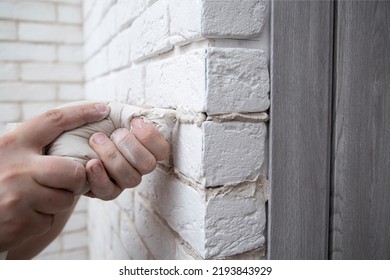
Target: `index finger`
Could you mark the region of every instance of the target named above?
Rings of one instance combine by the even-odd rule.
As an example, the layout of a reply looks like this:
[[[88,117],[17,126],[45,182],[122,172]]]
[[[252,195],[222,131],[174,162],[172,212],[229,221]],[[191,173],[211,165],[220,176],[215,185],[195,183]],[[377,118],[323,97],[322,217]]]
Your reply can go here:
[[[20,137],[20,140],[26,144],[40,149],[51,143],[54,140],[63,132],[79,127],[85,124],[102,120],[107,116],[110,110],[109,106],[104,103],[97,103],[95,102],[86,104],[66,107],[59,109],[50,110],[45,113],[31,119],[18,127],[15,131]]]

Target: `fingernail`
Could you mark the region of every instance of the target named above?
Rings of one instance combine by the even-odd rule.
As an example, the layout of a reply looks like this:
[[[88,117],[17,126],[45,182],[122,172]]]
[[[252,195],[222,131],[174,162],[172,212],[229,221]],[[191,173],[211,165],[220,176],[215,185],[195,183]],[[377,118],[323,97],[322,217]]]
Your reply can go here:
[[[100,113],[103,115],[106,115],[108,112],[109,108],[107,104],[103,103],[99,103],[95,105],[95,107],[98,111]]]
[[[98,174],[101,173],[102,169],[100,165],[98,164],[96,164],[92,166],[92,171],[94,174]]]
[[[134,118],[131,123],[131,126],[137,128],[142,128],[144,123],[142,119],[140,118]]]
[[[110,139],[113,140],[123,133],[125,133],[123,132],[127,129],[123,128],[119,128],[121,129],[117,129],[110,135]]]
[[[94,135],[92,140],[93,140],[94,143],[99,144],[103,144],[107,138],[108,137],[104,134],[102,133],[98,133]]]

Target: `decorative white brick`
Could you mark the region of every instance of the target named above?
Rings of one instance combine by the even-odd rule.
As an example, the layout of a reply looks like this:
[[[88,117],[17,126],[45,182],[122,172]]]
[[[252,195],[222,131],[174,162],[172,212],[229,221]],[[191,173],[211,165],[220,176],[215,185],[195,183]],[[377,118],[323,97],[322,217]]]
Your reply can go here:
[[[248,49],[237,49],[209,48],[207,51],[207,79],[207,92],[206,111],[210,114],[217,114],[233,112],[259,112],[267,110],[270,104],[268,95],[269,89],[269,78],[266,55],[264,51]]]
[[[55,46],[51,45],[40,44],[18,43],[4,42],[0,42],[0,60],[7,61],[54,61],[56,58],[56,53]]]
[[[0,103],[0,122],[15,122],[20,120],[21,114],[21,109],[19,104],[15,103]]]
[[[267,130],[265,123],[254,123],[232,122],[219,123],[206,121],[208,122],[204,122],[201,129],[193,125],[180,124],[173,136],[173,155],[175,167],[178,171],[205,186],[210,187],[236,183],[248,180],[254,180],[259,174],[265,159],[264,153]]]
[[[17,80],[19,76],[19,68],[17,64],[13,63],[1,63],[0,61],[0,81],[8,81]],[[1,85],[0,87],[1,89]]]
[[[32,83],[32,84],[28,83],[14,82],[9,82],[5,83],[0,83],[0,102],[5,101],[41,101],[56,100],[56,89],[55,85],[51,84]]]
[[[67,23],[80,24],[82,21],[81,11],[81,7],[80,6],[76,6],[64,5],[59,4],[58,6],[57,4],[57,11],[58,21],[60,22]]]
[[[196,190],[192,187],[185,185],[182,181],[173,178],[161,170],[157,170],[145,176],[137,191],[143,198],[149,200],[152,207],[169,225],[175,231],[203,258],[220,257],[225,257],[234,255],[258,248],[264,244],[265,214],[265,198],[260,184],[252,183],[213,189]]]
[[[34,1],[0,1],[0,18],[11,19],[17,19],[22,20],[35,21],[50,22],[55,21],[56,17],[55,5],[51,3],[43,3],[38,1],[32,2]]]
[[[142,260],[149,259],[149,255],[147,250],[141,240],[136,231],[135,226],[131,221],[131,220],[126,217],[122,217],[120,223],[120,234],[119,236],[125,250],[129,259],[136,260]]]
[[[206,53],[204,49],[191,51],[190,53],[161,61],[150,63],[146,66],[146,79],[145,83],[146,91],[146,100],[155,106],[168,107],[176,107],[178,106],[187,107],[194,111],[201,112],[205,110],[205,102],[206,94],[205,81],[206,63],[205,65]]]
[[[82,66],[77,64],[69,64],[63,63],[59,64],[41,63],[26,63],[21,66],[21,76],[23,80],[30,81],[50,81],[73,82],[79,82],[83,81],[83,73]]]
[[[125,26],[127,26],[131,24],[146,8],[146,2],[143,0],[134,0],[130,1],[126,0],[118,0],[117,3],[117,28],[119,29]]]
[[[26,23],[19,23],[19,39],[21,40],[35,42],[41,42],[64,43],[82,43],[83,39],[82,34],[82,28],[79,26],[71,26],[55,24]]]
[[[92,57],[84,64],[84,68],[85,78],[87,81],[107,73],[109,71],[108,52],[108,48],[104,46],[97,54]]]
[[[190,52],[184,55],[149,64],[146,69],[146,99],[150,101],[157,106],[171,107],[182,106],[197,112],[206,112],[210,115],[234,112],[257,112],[267,110],[269,106],[269,77],[267,67],[267,58],[264,51],[258,50],[234,48],[230,49],[218,48],[209,48]]]
[[[175,255],[176,247],[176,242],[175,238],[170,230],[162,224],[158,217],[145,208],[145,206],[141,203],[139,198],[136,197],[135,202],[135,209],[136,213],[135,218],[136,229],[142,237],[143,241],[147,246],[149,251],[155,259],[160,260],[172,259]]]
[[[80,231],[84,230],[86,231],[87,227],[87,220],[88,218],[86,213],[72,213],[71,217],[70,218],[66,224],[65,228],[63,230],[64,233],[72,232],[76,231]],[[83,234],[87,235],[87,233],[86,232]],[[87,243],[84,244],[84,245],[85,246]]]
[[[125,30],[116,35],[111,41],[108,46],[108,55],[109,69],[112,70],[122,68],[129,65],[130,63],[130,29],[125,29]]]
[[[83,62],[83,50],[82,45],[61,45],[59,46],[58,47],[58,60],[61,62],[70,62],[79,63]]]
[[[259,36],[265,20],[266,2],[265,0],[244,0],[237,3],[237,0],[203,0],[202,19],[202,36],[209,38],[250,38]]]
[[[120,71],[112,73],[113,82],[115,86],[115,93],[114,100],[128,104],[139,105],[145,104],[144,87],[144,67],[136,67],[134,68],[126,68]]]
[[[170,19],[170,28],[171,44],[178,45],[182,45],[190,43],[195,41],[203,39],[201,32],[201,28],[202,0],[168,0],[169,5]]]
[[[135,20],[131,27],[131,38],[132,42],[131,53],[131,61],[139,61],[166,51],[172,49],[170,42],[168,6],[166,0],[160,0],[154,4]]]
[[[206,213],[205,208],[205,200],[201,193],[177,179],[170,176],[161,170],[157,169],[151,174],[144,176],[142,183],[138,186],[137,191],[140,195],[149,200],[159,214],[170,226],[174,230],[198,252],[204,252],[204,236],[205,226],[204,222]]]
[[[256,185],[256,183],[248,183],[241,186],[233,186],[212,190],[208,190],[207,197],[205,223],[205,238],[206,258],[213,257],[223,257],[232,256],[258,248],[264,245],[265,241],[265,233],[266,217],[265,204],[266,200],[260,185]]]
[[[80,100],[84,98],[84,88],[82,84],[60,84],[58,88],[58,98],[61,100]]]
[[[0,39],[3,40],[12,40],[16,39],[17,35],[17,26],[15,22],[0,20]]]

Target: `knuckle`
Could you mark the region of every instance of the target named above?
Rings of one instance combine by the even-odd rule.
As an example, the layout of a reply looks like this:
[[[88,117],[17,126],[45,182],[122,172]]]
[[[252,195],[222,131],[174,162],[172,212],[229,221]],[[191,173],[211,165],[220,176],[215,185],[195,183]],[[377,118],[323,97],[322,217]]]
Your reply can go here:
[[[153,156],[149,155],[144,157],[143,160],[140,161],[139,166],[139,170],[143,175],[151,172],[155,169],[157,165],[157,161],[156,160]]]
[[[124,187],[134,187],[140,184],[142,179],[142,176],[139,174],[134,174],[130,176],[127,179],[127,186]]]
[[[162,137],[160,133],[160,132],[153,127],[145,127],[145,129],[136,137],[143,143],[149,144],[154,142],[160,137]]]
[[[44,113],[44,117],[50,121],[52,123],[57,124],[62,122],[64,116],[63,112],[59,109],[53,109]]]

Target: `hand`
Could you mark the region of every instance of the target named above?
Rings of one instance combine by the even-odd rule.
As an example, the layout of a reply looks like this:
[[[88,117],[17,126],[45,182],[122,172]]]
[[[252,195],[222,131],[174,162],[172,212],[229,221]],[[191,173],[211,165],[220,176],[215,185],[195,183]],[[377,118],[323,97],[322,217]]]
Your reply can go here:
[[[114,131],[110,138],[102,133],[95,133],[90,139],[90,145],[99,156],[100,160],[95,159],[91,160],[86,164],[87,178],[91,190],[87,195],[91,197],[96,197],[105,200],[110,200],[116,198],[124,189],[137,186],[141,181],[142,176],[154,170],[158,161],[165,159],[170,154],[170,146],[164,138],[152,123],[145,122],[140,118],[134,118],[131,123],[132,131],[123,128]]]
[[[70,208],[74,204],[75,194],[79,193],[86,183],[86,172],[83,165],[67,158],[48,156],[43,155],[43,149],[63,132],[83,125],[87,123],[98,121],[106,117],[110,109],[104,104],[96,103],[53,110],[32,119],[6,135],[0,137],[0,251],[6,251],[22,243],[32,237],[41,235],[49,231],[55,220],[56,216]]]

